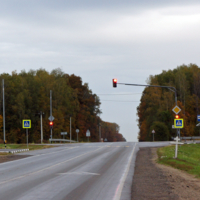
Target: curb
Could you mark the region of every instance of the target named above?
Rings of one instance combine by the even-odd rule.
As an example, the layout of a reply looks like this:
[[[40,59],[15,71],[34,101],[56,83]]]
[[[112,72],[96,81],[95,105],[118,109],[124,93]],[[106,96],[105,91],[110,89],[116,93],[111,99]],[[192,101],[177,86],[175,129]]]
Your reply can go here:
[[[29,151],[29,149],[19,149],[21,150],[17,150],[11,151],[13,150],[9,151],[4,151],[1,153],[17,153],[27,151]]]

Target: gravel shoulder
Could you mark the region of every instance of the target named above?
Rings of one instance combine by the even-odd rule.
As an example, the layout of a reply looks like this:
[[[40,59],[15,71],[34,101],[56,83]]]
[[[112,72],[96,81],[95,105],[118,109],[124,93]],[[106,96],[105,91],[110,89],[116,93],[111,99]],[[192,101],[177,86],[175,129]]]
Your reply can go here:
[[[157,155],[157,148],[141,148],[137,155],[133,180],[132,189],[132,200],[176,200],[200,200],[200,179],[195,178],[195,177],[177,169],[156,163]]]

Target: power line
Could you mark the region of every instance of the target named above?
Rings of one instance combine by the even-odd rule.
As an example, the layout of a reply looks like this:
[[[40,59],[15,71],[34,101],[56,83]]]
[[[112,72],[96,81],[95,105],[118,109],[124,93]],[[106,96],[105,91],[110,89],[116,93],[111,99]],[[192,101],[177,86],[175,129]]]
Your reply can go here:
[[[130,94],[96,94],[99,95],[132,95],[143,94],[141,93],[134,93]]]
[[[122,101],[110,100],[102,100],[100,101],[105,101],[118,102],[141,102],[139,101]]]

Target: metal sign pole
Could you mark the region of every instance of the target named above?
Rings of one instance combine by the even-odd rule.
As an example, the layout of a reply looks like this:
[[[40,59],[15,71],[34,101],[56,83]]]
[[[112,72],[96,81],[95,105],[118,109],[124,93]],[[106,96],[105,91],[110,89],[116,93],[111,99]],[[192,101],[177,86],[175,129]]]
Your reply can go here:
[[[27,150],[28,148],[28,129],[26,127],[26,131],[27,141]]]

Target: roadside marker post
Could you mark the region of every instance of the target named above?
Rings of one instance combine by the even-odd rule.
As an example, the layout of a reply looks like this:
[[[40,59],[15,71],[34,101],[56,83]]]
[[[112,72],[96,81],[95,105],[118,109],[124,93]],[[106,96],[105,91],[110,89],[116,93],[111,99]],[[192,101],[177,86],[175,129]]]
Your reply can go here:
[[[89,141],[90,133],[89,128],[86,132],[86,137],[88,137],[88,143]]]
[[[79,129],[76,129],[77,137],[77,143],[78,141],[78,137]]]
[[[178,141],[180,140],[178,137],[178,135],[175,139],[174,137],[175,142],[170,142],[170,144],[175,144],[176,145],[175,148],[175,157],[173,158],[177,158],[178,154],[178,144],[185,144]]]
[[[153,143],[154,141],[154,136],[155,130],[152,130],[153,136]]]
[[[22,121],[22,125],[24,129],[26,129],[27,145],[27,149],[28,147],[28,129],[31,128],[31,120],[27,119],[26,119]]]

